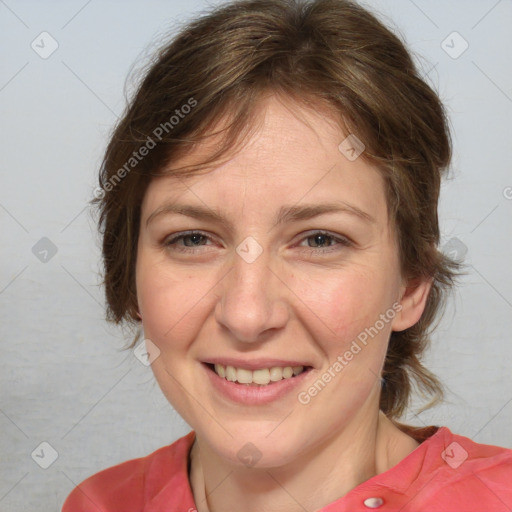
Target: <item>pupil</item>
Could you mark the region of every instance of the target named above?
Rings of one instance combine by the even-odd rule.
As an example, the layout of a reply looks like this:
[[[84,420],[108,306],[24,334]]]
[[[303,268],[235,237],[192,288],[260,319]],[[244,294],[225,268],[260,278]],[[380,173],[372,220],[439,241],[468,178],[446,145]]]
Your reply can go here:
[[[192,235],[189,235],[189,239],[192,243],[192,245],[196,245],[200,242],[202,235],[196,234]]]
[[[325,244],[326,235],[316,235],[315,238],[315,243],[322,246],[323,245]]]

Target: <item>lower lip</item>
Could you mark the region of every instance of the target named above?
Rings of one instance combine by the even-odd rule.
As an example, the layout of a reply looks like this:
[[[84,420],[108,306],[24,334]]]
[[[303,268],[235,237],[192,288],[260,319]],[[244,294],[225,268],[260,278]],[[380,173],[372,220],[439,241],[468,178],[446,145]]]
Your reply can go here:
[[[306,370],[297,376],[270,383],[266,385],[247,385],[229,381],[221,377],[207,365],[203,363],[203,366],[214,388],[226,397],[235,402],[253,405],[261,405],[270,403],[279,399],[289,394],[302,385],[312,369]]]

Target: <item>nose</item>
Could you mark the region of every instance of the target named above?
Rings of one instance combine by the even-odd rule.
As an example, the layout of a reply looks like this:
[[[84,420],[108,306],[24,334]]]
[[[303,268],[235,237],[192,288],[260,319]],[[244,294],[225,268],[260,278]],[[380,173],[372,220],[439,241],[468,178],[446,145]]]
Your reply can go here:
[[[231,333],[233,338],[240,342],[247,343],[255,343],[264,341],[270,333],[285,326],[289,317],[289,309],[286,299],[288,289],[278,271],[272,269],[267,252],[264,251],[257,259],[251,262],[247,261],[235,252],[231,269],[220,283],[220,298],[215,307],[215,317],[217,322]]]

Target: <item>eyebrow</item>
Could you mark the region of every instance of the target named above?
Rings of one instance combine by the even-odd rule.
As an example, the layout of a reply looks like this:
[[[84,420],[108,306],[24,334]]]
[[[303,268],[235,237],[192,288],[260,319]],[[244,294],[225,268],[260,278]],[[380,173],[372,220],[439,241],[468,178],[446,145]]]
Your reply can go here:
[[[343,213],[352,215],[368,223],[375,223],[376,221],[374,217],[354,205],[341,201],[333,203],[311,204],[284,206],[281,207],[274,221],[274,227],[287,222],[295,222],[303,220],[308,220],[317,216],[332,213]],[[221,214],[213,209],[201,206],[186,205],[175,203],[169,203],[157,208],[148,218],[146,222],[146,228],[157,216],[164,215],[179,214],[200,220],[204,220],[217,223],[231,230],[233,228],[232,223]]]

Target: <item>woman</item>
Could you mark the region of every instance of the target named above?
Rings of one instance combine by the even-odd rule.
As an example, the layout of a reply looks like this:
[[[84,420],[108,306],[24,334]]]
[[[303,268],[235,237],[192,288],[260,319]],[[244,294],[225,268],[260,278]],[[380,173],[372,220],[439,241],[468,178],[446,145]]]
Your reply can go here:
[[[403,43],[362,7],[344,0],[253,0],[226,4],[188,25],[156,58],[109,143],[101,175],[99,199],[109,320],[139,324],[144,329],[145,355],[166,398],[194,430],[186,436],[144,458],[129,461],[92,476],[72,491],[63,511],[253,511],[464,510],[508,511],[512,506],[512,450],[478,444],[443,427],[413,428],[397,422],[407,406],[413,382],[435,399],[441,396],[439,381],[420,364],[428,332],[456,275],[457,265],[437,250],[439,235],[437,208],[441,177],[450,160],[451,147],[444,110],[436,94],[421,80]]]

